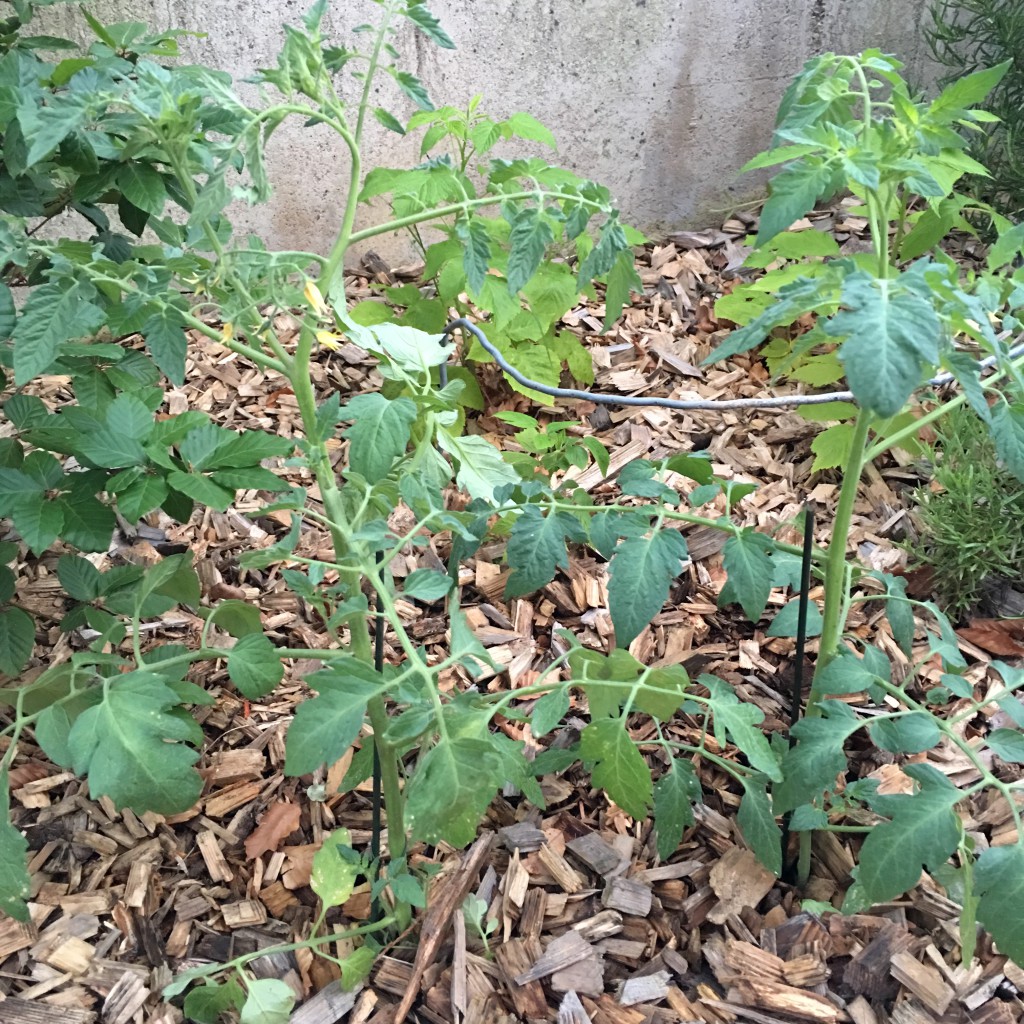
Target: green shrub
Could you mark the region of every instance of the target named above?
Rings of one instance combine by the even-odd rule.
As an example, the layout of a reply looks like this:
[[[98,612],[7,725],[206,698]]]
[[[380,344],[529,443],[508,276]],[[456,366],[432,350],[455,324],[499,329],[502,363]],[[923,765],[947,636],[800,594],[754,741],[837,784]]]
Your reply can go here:
[[[674,856],[701,792],[694,760],[711,761],[742,793],[736,818],[745,840],[769,869],[782,872],[782,813],[808,853],[814,829],[865,832],[845,910],[888,901],[917,885],[922,870],[958,860],[966,894],[961,939],[969,961],[980,920],[1007,954],[1024,963],[1024,844],[977,849],[955,809],[965,795],[929,764],[907,764],[913,793],[879,794],[872,784],[836,786],[850,771],[845,746],[858,732],[897,755],[954,747],[979,773],[972,790],[1001,794],[1017,817],[1017,800],[990,757],[1024,761],[1020,730],[998,728],[980,746],[910,686],[920,665],[942,658],[943,698],[975,699],[950,624],[935,606],[907,598],[903,580],[877,572],[868,595],[846,553],[862,470],[908,427],[868,445],[880,424],[900,415],[941,363],[964,389],[930,418],[970,401],[1011,471],[1024,480],[1024,406],[1010,389],[1021,373],[1005,342],[1024,299],[1019,233],[1002,236],[985,271],[964,282],[950,259],[925,257],[968,164],[953,125],[970,119],[1005,68],[966,77],[929,105],[912,102],[896,62],[878,53],[811,60],[788,92],[778,123],[779,146],[757,163],[780,164],[758,238],[766,245],[821,198],[852,187],[864,199],[873,247],[864,257],[802,267],[714,356],[745,351],[812,310],[856,397],[832,541],[812,558],[825,595],[823,611],[807,619],[821,646],[805,719],[793,728],[794,745],[769,743],[760,710],[710,674],[691,682],[683,664],[646,666],[627,651],[660,611],[689,559],[683,527],[692,523],[724,531],[722,604],[737,604],[754,623],[800,575],[799,551],[736,521],[733,509],[753,485],[717,480],[703,452],[622,466],[617,499],[603,506],[554,474],[602,451],[571,442],[568,425],[511,418],[523,451],[511,459],[467,426],[465,379],[439,380],[453,349],[437,310],[403,294],[352,318],[342,270],[350,245],[386,232],[437,223],[450,234],[434,271],[464,285],[475,309],[494,301],[497,332],[517,322],[516,358],[551,327],[553,309],[601,277],[621,302],[633,274],[627,237],[606,189],[538,160],[492,160],[472,174],[449,154],[405,170],[361,167],[367,118],[402,133],[401,99],[432,109],[422,83],[398,66],[394,26],[404,20],[445,49],[453,43],[420,0],[378,0],[378,21],[346,47],[322,37],[323,1],[286,33],[276,66],[259,72],[260,103],[246,104],[223,72],[169,66],[174,37],[147,38],[144,25],[92,25],[97,40],[88,49],[19,31],[0,61],[3,167],[0,176],[0,387],[4,388],[0,508],[21,538],[0,548],[2,755],[0,759],[0,910],[26,921],[31,890],[20,820],[9,820],[8,772],[28,731],[51,762],[88,778],[89,793],[141,812],[182,813],[200,797],[202,731],[188,709],[215,699],[189,677],[203,663],[224,662],[230,684],[249,700],[270,694],[291,665],[320,661],[285,736],[285,775],[307,777],[351,754],[344,793],[379,769],[389,848],[354,849],[347,829],[332,831],[315,857],[310,884],[322,907],[305,945],[332,959],[349,985],[365,976],[388,939],[403,934],[427,890],[411,845],[470,844],[496,793],[510,784],[543,808],[541,777],[581,763],[595,786],[638,822],[653,817],[658,856]],[[243,488],[271,494],[292,525],[269,546],[239,552],[242,569],[273,569],[323,623],[317,647],[279,647],[249,603],[208,599],[188,552],[103,572],[74,550],[104,550],[118,509],[131,520],[158,510],[185,520],[196,504],[225,510]],[[507,601],[547,587],[581,544],[606,561],[614,646],[590,650],[570,633],[528,687],[474,685],[501,671],[469,624],[458,570],[484,543],[505,543]],[[350,156],[350,177],[330,253],[270,252],[257,240],[235,238],[226,211],[233,198],[267,199],[264,143],[287,117],[333,133]],[[224,430],[195,409],[164,415],[164,379],[183,380],[189,330],[219,343],[292,389],[301,424],[294,439]],[[294,996],[284,982],[242,970],[266,949],[186,970],[164,992],[185,995],[184,1014],[204,1022],[231,1008],[252,1024],[287,1021]],[[92,630],[68,659],[20,680],[36,638],[7,563],[52,550],[69,609],[63,628]],[[310,362],[344,336],[378,359],[381,390],[353,396],[315,390]],[[907,660],[895,681],[886,653],[844,632],[853,603],[877,599],[882,584],[891,632]],[[531,760],[495,719],[527,721],[535,739],[556,731],[577,700],[589,718],[568,750],[555,743]],[[179,604],[194,609],[204,624],[192,645],[143,643],[144,626]],[[334,934],[321,933],[329,909],[344,906],[362,877],[381,916]],[[986,690],[971,715],[996,701],[1019,726],[1024,670],[994,666],[1004,685]],[[410,601],[446,617],[447,646],[427,652],[406,627]],[[936,215],[914,225],[919,258],[902,265],[908,190],[928,193]],[[38,229],[56,207],[74,210],[93,228],[90,239],[52,238]],[[67,377],[69,398],[55,409],[30,393],[41,377]],[[394,218],[359,229],[360,201],[387,194]],[[767,625],[770,636],[793,637],[799,602],[789,601]],[[1000,364],[991,378],[953,340],[963,333]],[[334,76],[356,70],[362,94],[353,104],[339,98]],[[309,557],[302,525],[329,532],[329,551]],[[396,579],[391,563],[430,546],[418,568]],[[309,484],[292,488],[275,472],[284,458]],[[379,665],[373,643],[386,628],[394,658]],[[864,693],[872,714],[830,697]],[[343,939],[361,943],[338,959],[324,948]],[[436,318],[428,331],[401,320],[408,312]],[[666,727],[681,712],[698,725],[690,731]],[[20,305],[10,287],[36,286]],[[646,754],[668,766],[654,780]],[[700,485],[681,494],[674,473]]]
[[[1006,0],[935,0],[930,9],[930,23],[925,26],[925,36],[936,59],[950,71],[944,83],[952,82],[964,74],[1012,60],[1010,70],[989,96],[986,108],[1001,120],[986,125],[985,130],[971,135],[971,154],[985,166],[991,176],[972,175],[971,186],[1007,216],[1019,216],[1024,209],[1024,5]]]
[[[999,579],[1020,580],[1024,569],[1024,486],[1000,464],[991,437],[977,417],[963,408],[955,410],[936,427],[939,439],[936,450],[935,489],[926,486],[918,491],[916,515],[922,534],[912,549],[912,564],[931,569],[937,601],[950,617],[958,617],[979,605],[988,584]]]

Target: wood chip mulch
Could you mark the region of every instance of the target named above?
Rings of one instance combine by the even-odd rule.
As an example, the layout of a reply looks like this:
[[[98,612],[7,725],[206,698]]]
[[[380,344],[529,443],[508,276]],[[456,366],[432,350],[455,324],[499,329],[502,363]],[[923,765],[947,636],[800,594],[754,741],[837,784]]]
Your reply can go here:
[[[1024,972],[983,939],[974,961],[959,963],[958,907],[927,874],[907,898],[852,917],[801,911],[800,899],[839,902],[850,881],[857,840],[818,834],[810,886],[800,895],[762,868],[744,845],[734,820],[739,798],[729,779],[712,765],[697,764],[705,798],[669,863],[657,861],[649,822],[635,822],[591,788],[585,774],[574,769],[543,781],[547,810],[541,813],[510,792],[498,797],[470,849],[414,848],[411,862],[439,867],[425,918],[381,957],[367,985],[346,994],[334,966],[304,950],[254,959],[251,971],[289,983],[300,1000],[293,1024],[557,1021],[563,1024],[642,1024],[807,1021],[823,1024],[1008,1024],[1024,1016]],[[179,1022],[182,1010],[161,1001],[160,992],[178,970],[306,937],[318,910],[309,883],[312,857],[328,831],[343,824],[359,847],[370,842],[368,787],[337,796],[345,761],[315,779],[284,778],[284,734],[315,661],[291,663],[284,683],[264,701],[248,703],[230,686],[222,664],[202,663],[191,676],[217,699],[195,713],[207,736],[200,767],[207,783],[198,805],[173,818],[119,811],[24,742],[11,773],[13,816],[29,840],[33,881],[30,926],[0,917],[0,1024]],[[714,299],[741,277],[751,215],[714,230],[676,235],[638,256],[645,291],[610,334],[602,333],[600,304],[582,305],[563,320],[590,345],[601,391],[712,399],[776,394],[756,357],[702,370],[698,365],[731,326],[714,320]],[[587,469],[578,480],[598,501],[615,491],[615,475],[628,461],[708,448],[717,475],[759,484],[737,511],[741,520],[798,543],[790,524],[806,497],[818,504],[818,542],[826,542],[840,478],[811,471],[810,441],[820,427],[791,412],[669,412],[658,409],[612,411],[578,402],[550,412],[553,419],[579,419],[611,448],[611,470]],[[767,731],[786,730],[794,642],[771,637],[715,601],[723,582],[720,534],[697,528],[686,533],[693,563],[662,612],[630,648],[645,663],[677,664],[718,675],[764,712]],[[606,651],[611,637],[605,564],[579,550],[567,570],[531,599],[505,601],[501,546],[491,545],[465,566],[460,583],[470,623],[503,671],[479,685],[510,689],[531,684],[557,644],[556,629],[569,629],[588,647]],[[268,543],[289,524],[286,515],[245,518],[262,504],[249,493],[226,515],[202,510],[185,526],[159,521],[93,559],[101,569],[127,560],[149,563],[184,547],[193,552],[208,603],[232,597],[255,603],[273,640],[318,650],[328,644],[315,619],[272,570],[241,571],[239,552]],[[168,412],[202,408],[223,425],[298,434],[296,404],[285,382],[197,337],[185,386],[169,395]],[[912,528],[910,493],[923,481],[922,469],[897,452],[864,476],[851,542],[868,565],[892,571],[906,561],[898,543]],[[37,659],[27,677],[70,657],[84,637],[58,631],[64,608],[52,553],[20,564],[18,600],[41,623]],[[372,359],[351,344],[316,364],[320,392],[360,393],[380,384]],[[1003,806],[974,799],[965,809],[967,831],[981,844],[1017,841]],[[441,611],[402,603],[410,632],[432,654],[443,655],[446,624]],[[849,251],[863,245],[864,223],[840,205],[816,215],[808,227],[831,231]],[[909,664],[888,633],[880,607],[859,603],[850,627],[873,639],[899,666]],[[202,620],[177,609],[153,624],[145,644],[195,641]],[[854,770],[896,790],[906,779],[892,755],[866,749],[854,755]],[[972,681],[985,687],[990,656],[982,631],[960,636]],[[942,746],[926,757],[960,786],[974,782],[969,764]],[[364,886],[327,923],[338,926],[367,919],[370,895]],[[485,903],[493,930],[485,942],[461,910],[467,894]],[[393,565],[397,577],[437,561],[436,549],[410,551]],[[491,381],[494,411],[531,408],[527,400]],[[350,295],[370,298],[382,270],[352,272]],[[490,415],[475,426],[495,443],[514,446],[508,427]],[[327,554],[327,537],[308,528],[299,554]],[[582,723],[574,708],[553,742],[569,742]],[[64,382],[50,379],[39,390],[48,401],[61,401]],[[508,734],[533,745],[527,726],[506,721]],[[681,714],[670,729],[690,737],[697,727]],[[326,783],[326,800],[306,796],[312,782]],[[399,279],[415,280],[419,267],[395,270]],[[441,687],[465,685],[453,672]]]

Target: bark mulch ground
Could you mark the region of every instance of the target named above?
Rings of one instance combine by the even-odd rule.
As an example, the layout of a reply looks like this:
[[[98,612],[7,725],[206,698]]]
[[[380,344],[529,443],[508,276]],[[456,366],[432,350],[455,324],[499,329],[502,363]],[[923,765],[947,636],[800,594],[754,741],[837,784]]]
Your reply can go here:
[[[698,764],[705,798],[674,857],[658,862],[649,822],[635,822],[591,789],[585,774],[572,769],[543,783],[548,809],[541,813],[512,792],[497,797],[473,847],[413,849],[412,861],[438,866],[427,914],[383,955],[365,987],[343,993],[334,965],[305,951],[261,957],[249,965],[255,975],[285,979],[300,998],[294,1024],[428,1022],[556,1021],[568,1024],[643,1024],[799,1021],[863,1024],[1008,1024],[1024,1014],[1024,972],[982,940],[974,961],[959,962],[958,906],[927,874],[906,898],[851,917],[804,912],[801,899],[839,903],[850,879],[858,841],[821,833],[815,841],[812,880],[803,894],[773,878],[746,848],[736,826],[737,791],[715,766]],[[202,663],[192,675],[217,701],[195,713],[205,732],[203,797],[192,809],[174,817],[118,811],[24,742],[11,773],[13,816],[31,844],[32,924],[0,918],[0,1024],[175,1022],[184,1019],[159,993],[177,970],[306,937],[318,909],[309,882],[312,857],[331,828],[346,826],[357,846],[370,842],[369,792],[335,793],[347,764],[332,765],[322,780],[284,778],[284,734],[315,661],[290,663],[285,682],[266,700],[249,704],[230,686],[222,664]],[[602,306],[582,305],[563,319],[591,347],[600,391],[713,399],[777,395],[756,355],[704,370],[698,365],[731,326],[714,320],[714,299],[739,279],[751,217],[705,232],[678,234],[638,256],[645,291],[609,335],[601,332]],[[718,475],[759,485],[737,510],[740,520],[798,543],[791,523],[807,497],[819,508],[817,541],[826,542],[840,477],[811,471],[810,443],[820,427],[791,411],[674,413],[656,409],[610,411],[585,402],[552,409],[552,419],[575,419],[610,446],[610,472],[589,468],[578,479],[598,502],[615,491],[616,473],[631,460],[707,448]],[[765,713],[767,731],[786,730],[794,642],[771,637],[716,600],[723,581],[720,534],[696,528],[686,533],[693,563],[661,612],[630,649],[645,663],[682,664],[723,677]],[[581,549],[553,582],[532,598],[505,601],[501,548],[492,545],[465,566],[460,583],[470,623],[503,671],[480,685],[511,689],[532,683],[565,628],[593,649],[606,650],[611,636],[605,564]],[[262,501],[249,493],[225,514],[201,510],[185,525],[154,521],[134,540],[119,537],[95,563],[150,562],[187,547],[194,555],[207,603],[234,597],[257,604],[271,638],[315,650],[328,644],[313,618],[273,571],[240,571],[238,553],[268,543],[288,526],[287,516],[247,517]],[[285,382],[196,337],[185,387],[170,393],[169,411],[202,408],[226,427],[257,427],[288,436],[298,433],[296,406]],[[868,470],[857,505],[851,544],[869,565],[891,571],[907,560],[898,543],[912,530],[913,489],[925,482],[925,469],[898,453]],[[18,602],[37,617],[41,631],[32,675],[66,658],[87,639],[57,627],[65,609],[51,554],[19,565]],[[975,623],[960,634],[972,681],[985,688],[990,657],[1024,655],[1021,635],[994,623]],[[363,392],[380,384],[372,358],[348,344],[315,367],[320,391]],[[1007,810],[972,799],[964,807],[966,830],[984,844],[1017,841]],[[893,755],[866,748],[855,754],[850,770],[898,791],[907,781]],[[491,379],[492,409],[475,427],[498,445],[514,446],[509,428],[492,414],[532,406]],[[879,606],[859,604],[851,626],[905,666]],[[202,622],[178,609],[152,624],[145,644],[194,642]],[[863,245],[863,224],[840,205],[813,218],[850,250]],[[408,629],[428,650],[445,646],[445,618],[409,604]],[[960,786],[976,780],[969,763],[942,746],[924,756]],[[485,942],[461,910],[468,894],[485,904],[494,929]],[[371,911],[364,887],[329,922],[359,922]],[[351,273],[352,296],[369,297],[380,267]],[[419,548],[393,566],[399,578],[438,555]],[[299,554],[325,552],[328,538],[309,529]],[[554,742],[567,742],[581,722],[573,711]],[[681,714],[670,730],[692,738],[697,726]],[[48,380],[40,394],[61,402],[63,381]],[[326,800],[308,799],[310,781],[326,782]],[[527,727],[508,721],[509,735],[533,743]],[[415,280],[413,267],[394,273]]]

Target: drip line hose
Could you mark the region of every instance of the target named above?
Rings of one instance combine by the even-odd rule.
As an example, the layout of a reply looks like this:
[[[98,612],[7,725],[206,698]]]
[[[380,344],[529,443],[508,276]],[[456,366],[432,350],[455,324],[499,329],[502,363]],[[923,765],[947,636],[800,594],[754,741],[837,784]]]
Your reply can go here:
[[[509,363],[501,353],[487,338],[481,329],[463,316],[448,323],[441,332],[450,338],[453,331],[460,329],[470,332],[501,369],[520,385],[552,397],[593,402],[598,404],[631,407],[657,407],[685,411],[781,408],[841,401],[856,402],[853,392],[848,391],[827,393],[815,395],[798,395],[722,400],[681,400],[608,394],[570,388],[554,387],[528,378]],[[926,382],[924,386],[941,387],[954,382],[956,377],[945,371]],[[1013,359],[1024,352],[1024,343],[1012,347],[1005,358]],[[986,369],[997,364],[997,356],[990,356],[979,363],[979,368]],[[447,365],[440,366],[440,379],[442,388],[447,382]]]

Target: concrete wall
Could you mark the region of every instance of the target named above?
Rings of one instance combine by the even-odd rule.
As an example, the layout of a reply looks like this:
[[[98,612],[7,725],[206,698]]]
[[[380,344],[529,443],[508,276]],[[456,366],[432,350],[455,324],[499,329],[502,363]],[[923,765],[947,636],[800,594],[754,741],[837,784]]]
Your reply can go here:
[[[559,141],[558,162],[611,187],[628,220],[649,233],[718,223],[729,210],[758,192],[756,178],[738,179],[737,168],[768,143],[777,102],[788,81],[808,57],[824,51],[856,52],[873,45],[902,57],[917,82],[930,76],[926,52],[917,27],[929,0],[492,0],[427,0],[459,48],[442,51],[404,24],[396,39],[405,64],[425,82],[435,103],[460,105],[478,91],[486,96],[482,108],[501,116],[525,109],[551,128]],[[303,129],[296,121],[280,133],[273,150],[273,177],[278,191],[270,208],[248,211],[236,220],[278,247],[324,250],[334,231],[347,163],[342,145],[321,129]],[[273,65],[282,21],[298,23],[306,0],[275,0],[267,5],[247,0],[134,0],[126,6],[152,24],[205,31],[209,38],[188,44],[190,56],[243,77],[260,65]],[[370,132],[366,165],[407,166],[417,161],[417,149],[382,129]],[[375,18],[378,8],[365,0],[335,0],[327,24],[341,41],[348,27]],[[385,81],[379,102],[405,114],[412,106]],[[124,0],[96,4],[96,13],[116,21],[126,17]],[[402,259],[408,248],[378,241],[373,248],[390,259]]]

